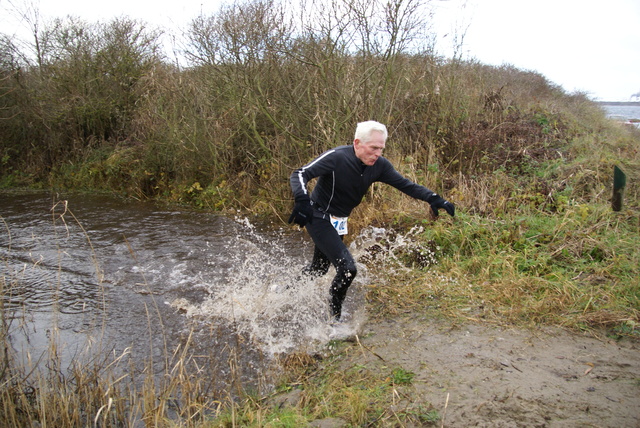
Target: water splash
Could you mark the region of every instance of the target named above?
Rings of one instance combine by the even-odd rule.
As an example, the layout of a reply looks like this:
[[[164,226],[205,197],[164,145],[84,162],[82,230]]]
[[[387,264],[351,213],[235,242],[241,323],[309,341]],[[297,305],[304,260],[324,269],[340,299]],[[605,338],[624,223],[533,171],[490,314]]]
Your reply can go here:
[[[338,330],[330,321],[328,300],[330,283],[335,273],[332,267],[325,277],[314,279],[300,275],[304,264],[291,257],[290,250],[279,240],[261,233],[246,219],[239,219],[246,226],[242,236],[234,236],[233,241],[245,247],[246,251],[230,254],[230,267],[224,277],[207,284],[208,295],[202,302],[194,302],[184,298],[175,299],[171,304],[185,313],[187,317],[197,319],[222,320],[231,325],[240,334],[249,336],[268,355],[277,355],[295,351],[316,352],[332,340],[357,335],[366,320],[364,308],[364,286],[367,282],[366,267],[359,264],[359,274],[350,287],[343,309],[343,319]]]
[[[292,258],[288,248],[278,238],[270,237],[261,232],[247,219],[235,219],[245,226],[242,234],[232,238],[235,245],[240,245],[246,250],[229,254],[229,267],[224,276],[205,285],[208,295],[201,302],[195,302],[183,297],[174,300],[171,305],[183,312],[190,318],[212,322],[221,320],[232,326],[238,334],[246,335],[268,355],[277,355],[295,351],[316,352],[324,347],[332,340],[342,340],[351,338],[360,333],[367,319],[365,308],[366,287],[369,281],[366,263],[382,263],[390,269],[408,269],[403,259],[409,255],[427,264],[435,264],[435,253],[428,248],[417,244],[415,238],[424,229],[417,227],[405,234],[399,234],[384,228],[367,227],[350,243],[350,250],[358,262],[358,275],[350,287],[343,308],[343,322],[337,324],[330,322],[328,301],[330,284],[335,272],[333,268],[323,277],[315,279],[306,278],[300,275],[303,265]]]

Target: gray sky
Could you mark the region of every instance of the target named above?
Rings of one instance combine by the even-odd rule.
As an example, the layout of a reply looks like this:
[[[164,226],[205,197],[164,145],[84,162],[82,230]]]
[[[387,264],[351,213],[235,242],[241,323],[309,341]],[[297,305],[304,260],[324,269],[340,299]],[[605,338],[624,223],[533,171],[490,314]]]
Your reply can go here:
[[[634,0],[433,0],[432,4],[436,7],[435,24],[441,53],[450,56],[455,46],[459,47],[452,35],[464,35],[461,52],[464,58],[474,58],[484,63],[494,65],[510,64],[518,68],[537,71],[569,92],[582,91],[599,100],[629,100],[632,95],[640,92],[640,1]],[[201,13],[215,13],[222,0],[113,0],[94,2],[83,0],[35,0],[43,19],[72,15],[78,16],[90,22],[123,15],[166,27],[175,32],[186,27],[187,22]],[[16,25],[10,14],[2,13],[0,26],[5,33]],[[7,9],[10,0],[0,0],[0,9]],[[29,0],[13,0],[14,4],[22,4]]]
[[[538,71],[568,91],[584,91],[594,98],[607,101],[628,100],[634,94],[640,93],[640,0],[540,0],[533,1],[513,0],[452,0],[440,2],[440,34],[453,26],[466,28],[463,51],[465,55],[493,65],[511,64],[519,68]]]

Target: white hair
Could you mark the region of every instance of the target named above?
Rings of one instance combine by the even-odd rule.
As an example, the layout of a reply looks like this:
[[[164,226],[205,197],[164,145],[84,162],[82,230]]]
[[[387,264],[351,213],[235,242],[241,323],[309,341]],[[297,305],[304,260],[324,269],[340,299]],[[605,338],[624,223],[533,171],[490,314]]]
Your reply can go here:
[[[376,121],[370,120],[372,121],[367,121],[358,123],[356,128],[355,135],[354,139],[357,139],[365,143],[369,141],[371,136],[372,132],[382,132],[385,142],[388,136],[388,132],[385,125]]]

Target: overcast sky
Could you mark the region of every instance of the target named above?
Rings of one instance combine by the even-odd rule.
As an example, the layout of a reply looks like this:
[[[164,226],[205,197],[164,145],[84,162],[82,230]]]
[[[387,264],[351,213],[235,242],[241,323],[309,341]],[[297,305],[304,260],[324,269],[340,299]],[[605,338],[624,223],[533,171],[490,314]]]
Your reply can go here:
[[[495,65],[509,64],[522,69],[537,71],[569,92],[582,91],[597,100],[629,100],[633,94],[640,93],[640,0],[431,0],[436,9],[435,24],[438,35],[439,49],[443,54],[450,55],[453,44],[451,34],[465,34],[462,52],[465,58],[474,58],[484,63]],[[46,19],[71,15],[78,16],[90,22],[123,15],[166,27],[175,32],[185,29],[188,22],[202,12],[206,14],[214,13],[223,0],[118,0],[98,1],[76,0],[12,0],[14,4],[22,4],[28,1],[39,5],[40,15]],[[16,26],[11,15],[3,12],[0,21],[0,31],[6,33]],[[9,0],[0,0],[0,10],[10,6]]]
[[[628,100],[634,94],[640,93],[640,0],[471,0],[467,2],[460,0],[452,0],[448,2],[439,2],[441,15],[439,26],[441,32],[446,30],[446,25],[461,24],[463,28],[467,28],[464,49],[466,55],[492,65],[511,64],[519,68],[538,71],[568,91],[583,91],[600,100]]]

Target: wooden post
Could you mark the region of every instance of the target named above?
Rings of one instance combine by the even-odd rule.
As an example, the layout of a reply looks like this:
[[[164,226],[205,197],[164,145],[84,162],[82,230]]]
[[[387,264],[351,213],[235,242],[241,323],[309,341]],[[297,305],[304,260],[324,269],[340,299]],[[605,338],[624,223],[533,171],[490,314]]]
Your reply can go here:
[[[612,207],[613,211],[621,211],[623,203],[623,192],[626,185],[626,175],[618,166],[614,166],[613,194],[612,201]]]

